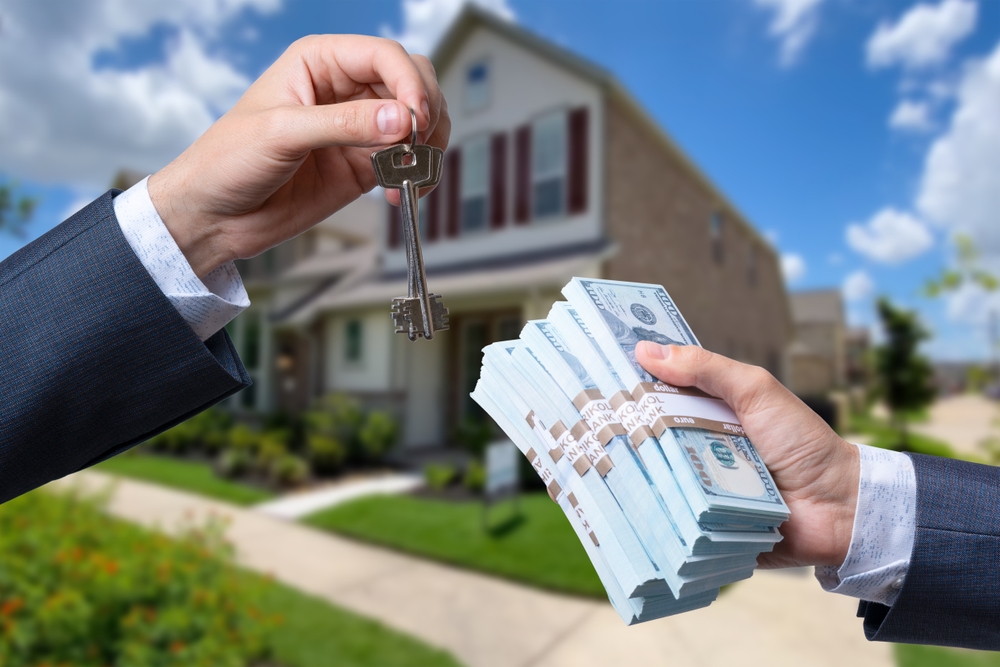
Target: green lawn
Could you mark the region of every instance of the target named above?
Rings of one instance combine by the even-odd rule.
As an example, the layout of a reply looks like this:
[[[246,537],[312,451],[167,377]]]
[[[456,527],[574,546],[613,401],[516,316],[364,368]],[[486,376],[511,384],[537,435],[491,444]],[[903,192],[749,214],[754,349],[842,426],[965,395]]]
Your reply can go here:
[[[851,431],[872,436],[872,440],[868,443],[872,446],[887,449],[899,449],[899,444],[902,440],[901,433],[887,422],[868,416],[852,416],[851,421]],[[909,432],[907,439],[910,450],[917,453],[952,458],[965,458],[958,455],[947,443],[915,433]]]
[[[484,530],[482,523],[482,505],[478,502],[452,502],[405,496],[378,496],[363,499],[314,514],[306,519],[308,524],[358,539],[556,591],[601,598],[606,597],[603,587],[584,550],[559,507],[542,492],[521,496],[522,518],[513,520],[508,502],[491,512],[491,530]]]
[[[930,646],[906,645],[901,644],[894,646],[897,667],[1000,667],[1000,653],[946,648]]]
[[[269,499],[274,495],[264,490],[217,477],[209,464],[136,452],[120,455],[98,464],[95,469],[105,472],[144,480],[200,494],[239,505],[249,505]]]
[[[271,638],[277,663],[286,667],[372,666],[379,667],[390,665],[394,667],[458,667],[459,663],[446,652],[429,647],[412,638],[388,629],[376,622],[360,617],[287,587],[275,584],[269,586],[261,601],[264,611],[281,614],[282,622]]]

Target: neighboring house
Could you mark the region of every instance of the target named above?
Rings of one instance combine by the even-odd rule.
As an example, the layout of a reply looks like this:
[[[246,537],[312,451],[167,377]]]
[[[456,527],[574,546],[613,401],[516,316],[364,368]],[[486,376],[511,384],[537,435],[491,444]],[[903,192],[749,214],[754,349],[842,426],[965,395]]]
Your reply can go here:
[[[790,300],[795,331],[794,340],[789,350],[789,376],[787,384],[797,395],[814,397],[827,395],[831,390],[845,387],[847,379],[848,347],[843,299],[839,290],[827,289],[791,293]]]
[[[607,72],[509,23],[467,6],[448,32],[433,58],[454,126],[441,185],[420,203],[420,222],[429,286],[451,310],[451,330],[413,343],[391,331],[390,299],[406,294],[405,263],[397,211],[378,198],[364,197],[306,235],[239,266],[254,305],[229,327],[257,385],[231,401],[261,410],[302,409],[321,393],[343,391],[398,414],[406,446],[442,445],[462,416],[479,414],[468,396],[478,377],[483,345],[517,336],[525,320],[544,316],[572,275],[661,283],[669,290],[705,347],[765,367],[781,377],[792,328],[788,302],[775,250]]]

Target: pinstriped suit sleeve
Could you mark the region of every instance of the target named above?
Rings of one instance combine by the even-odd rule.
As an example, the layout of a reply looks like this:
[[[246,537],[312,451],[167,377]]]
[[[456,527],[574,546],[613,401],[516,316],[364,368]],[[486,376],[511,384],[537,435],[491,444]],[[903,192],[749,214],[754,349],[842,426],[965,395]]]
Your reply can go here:
[[[917,488],[916,526],[913,549],[904,585],[891,607],[871,602],[861,602],[858,616],[863,616],[866,636],[872,640],[965,647],[975,649],[1000,650],[1000,468],[942,458],[912,454]]]
[[[54,479],[89,466],[121,452],[248,386],[251,382],[224,329],[202,342],[152,279],[127,242],[114,215],[113,198],[117,191],[110,191],[59,226],[0,263],[0,503]]]

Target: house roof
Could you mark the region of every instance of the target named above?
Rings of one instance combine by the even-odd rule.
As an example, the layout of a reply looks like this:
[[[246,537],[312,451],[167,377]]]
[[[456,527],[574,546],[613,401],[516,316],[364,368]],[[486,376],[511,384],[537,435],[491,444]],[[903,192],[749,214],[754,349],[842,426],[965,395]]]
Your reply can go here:
[[[590,82],[602,89],[611,103],[615,104],[663,149],[676,158],[680,165],[704,187],[728,215],[738,221],[756,241],[777,260],[777,253],[769,241],[761,235],[733,203],[715,185],[687,155],[663,127],[657,123],[613,74],[601,67],[509,21],[503,19],[468,2],[450,27],[431,56],[435,68],[441,73],[452,64],[465,41],[476,27],[485,26],[524,48]]]
[[[836,289],[803,291],[792,293],[790,297],[793,321],[797,324],[814,323],[828,323],[835,324],[844,322],[844,306],[841,292]]]
[[[580,248],[575,252],[556,252],[543,255],[522,257],[517,261],[500,262],[480,267],[475,271],[463,270],[429,272],[429,287],[436,293],[443,294],[449,300],[470,296],[481,297],[487,295],[551,288],[562,288],[573,276],[590,274],[617,249],[613,244],[604,243],[599,246]],[[294,325],[308,324],[319,314],[327,311],[390,304],[393,298],[407,294],[407,280],[405,274],[386,275],[373,271],[354,280],[347,279],[332,285],[309,302],[284,318],[283,324]]]

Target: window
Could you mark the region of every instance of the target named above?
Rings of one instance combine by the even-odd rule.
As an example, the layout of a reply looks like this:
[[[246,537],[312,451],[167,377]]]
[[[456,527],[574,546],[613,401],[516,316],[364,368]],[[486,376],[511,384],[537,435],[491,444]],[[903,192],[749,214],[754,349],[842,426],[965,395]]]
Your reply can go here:
[[[461,174],[461,225],[463,232],[477,231],[485,229],[487,220],[489,181],[489,145],[488,136],[483,135],[464,143],[462,149]]]
[[[473,64],[466,70],[465,93],[465,109],[469,112],[476,111],[486,107],[489,102],[489,61],[480,61]]]
[[[724,219],[721,211],[714,211],[710,217],[710,233],[712,249],[712,256],[716,263],[722,263],[724,259],[723,235]]]
[[[532,160],[531,164],[532,184],[532,212],[534,218],[544,218],[562,214],[564,209],[566,173],[566,113],[559,111],[540,118],[532,125]]]
[[[347,362],[358,363],[362,361],[363,357],[363,324],[361,320],[357,319],[348,320],[345,326],[345,359]]]

